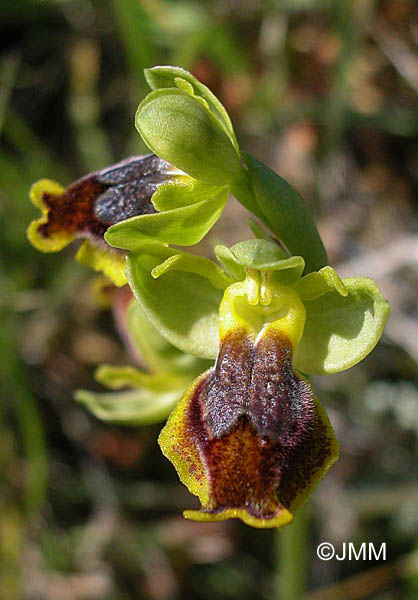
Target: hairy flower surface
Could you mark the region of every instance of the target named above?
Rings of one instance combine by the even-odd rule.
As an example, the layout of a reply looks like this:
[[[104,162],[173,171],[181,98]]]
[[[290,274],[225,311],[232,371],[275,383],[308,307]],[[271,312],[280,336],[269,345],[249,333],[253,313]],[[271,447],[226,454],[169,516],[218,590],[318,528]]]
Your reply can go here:
[[[204,521],[218,521],[233,517],[255,527],[280,527],[292,522],[293,515],[338,457],[338,444],[324,408],[314,395],[306,375],[334,373],[350,368],[368,355],[381,337],[390,309],[374,281],[364,277],[341,279],[328,262],[327,253],[313,219],[298,192],[269,167],[247,153],[241,152],[228,113],[211,91],[186,70],[171,66],[157,66],[144,72],[152,91],[137,107],[135,126],[153,155],[133,158],[86,176],[64,189],[54,181],[43,179],[32,186],[31,199],[44,215],[29,226],[28,236],[33,245],[44,252],[59,251],[77,237],[86,238],[76,255],[79,261],[102,272],[118,286],[128,282],[134,298],[120,304],[120,330],[129,347],[138,349],[147,371],[130,366],[102,365],[95,374],[99,382],[118,392],[101,394],[80,390],[75,397],[101,419],[127,426],[159,422],[175,407],[159,437],[160,447],[176,468],[183,483],[201,500],[201,511],[184,511],[187,518]],[[169,246],[192,246],[200,242],[219,218],[231,194],[268,228],[274,238],[258,223],[249,221],[256,239],[241,242],[229,248],[220,244],[214,248],[220,266],[208,259]]]
[[[294,290],[275,284],[269,286],[267,298],[254,299],[254,282],[251,278],[228,287],[220,306],[220,345],[215,367],[197,379],[170,418],[159,439],[162,450],[175,466],[182,481],[201,499],[202,511],[185,511],[185,517],[198,520],[215,521],[236,517],[255,527],[280,527],[290,522],[296,509],[337,458],[338,452],[336,439],[325,412],[313,394],[309,383],[292,368],[292,355],[302,335],[306,315],[304,307]]]
[[[78,237],[86,240],[78,252],[77,259],[81,262],[102,271],[118,285],[126,283],[124,275],[124,253],[108,246],[103,237],[109,226],[135,216],[156,213],[151,198],[158,187],[165,183],[182,178],[178,170],[165,161],[153,155],[146,156],[134,156],[97,172],[91,173],[74,182],[65,189],[55,181],[47,179],[41,179],[32,186],[30,194],[32,202],[42,211],[43,216],[29,225],[28,232],[29,241],[38,249],[44,252],[58,252]]]
[[[184,484],[201,500],[201,511],[185,511],[186,518],[214,521],[235,517],[254,527],[280,527],[287,524],[337,458],[338,446],[327,416],[303,374],[320,374],[341,371],[355,365],[372,350],[381,334],[390,309],[373,280],[359,277],[343,279],[329,266],[302,276],[305,264],[301,256],[288,257],[276,243],[261,238],[240,243],[230,248],[219,246],[214,250],[225,271],[209,260],[172,249],[157,243],[146,244],[128,257],[127,277],[140,307],[158,330],[176,346],[187,352],[216,359],[215,366],[196,379],[171,415],[159,438],[163,453],[171,460]]]

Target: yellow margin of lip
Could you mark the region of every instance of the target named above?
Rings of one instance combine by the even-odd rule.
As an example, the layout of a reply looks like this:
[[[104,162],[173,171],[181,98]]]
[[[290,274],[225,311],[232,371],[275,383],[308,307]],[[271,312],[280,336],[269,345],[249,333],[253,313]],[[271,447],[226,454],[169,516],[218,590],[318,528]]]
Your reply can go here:
[[[52,237],[47,238],[40,235],[38,230],[40,226],[48,222],[48,217],[49,209],[44,203],[42,198],[45,193],[50,194],[55,196],[59,196],[63,194],[65,190],[58,182],[49,179],[43,178],[34,183],[30,190],[30,198],[32,203],[42,212],[42,217],[31,222],[27,230],[27,236],[32,245],[37,249],[42,252],[48,253],[53,252],[57,252],[61,250],[75,239],[75,236],[71,233],[63,231],[54,233]]]
[[[227,509],[218,513],[213,513],[196,510],[187,510],[183,511],[184,518],[202,522],[217,522],[226,520],[232,518],[238,518],[246,524],[256,528],[281,528],[293,521],[293,515],[284,507],[279,510],[277,516],[270,519],[264,519],[255,517],[251,515],[244,509]]]
[[[76,260],[81,263],[99,272],[102,272],[115,286],[120,287],[127,283],[125,272],[125,253],[119,253],[104,246],[97,247],[92,244],[87,239],[80,247],[76,255]]]

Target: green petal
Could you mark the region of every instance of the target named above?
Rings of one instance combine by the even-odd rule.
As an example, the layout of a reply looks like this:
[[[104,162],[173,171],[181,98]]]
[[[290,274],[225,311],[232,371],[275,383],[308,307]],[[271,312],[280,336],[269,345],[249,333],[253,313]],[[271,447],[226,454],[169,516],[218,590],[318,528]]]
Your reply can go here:
[[[155,279],[170,271],[182,271],[196,274],[206,278],[217,288],[223,290],[229,285],[234,282],[221,268],[209,259],[195,255],[183,253],[179,253],[170,257],[152,270],[151,274]]]
[[[105,234],[106,241],[109,245],[132,251],[139,248],[146,239],[152,239],[167,243],[187,246],[196,244],[203,238],[216,222],[220,216],[228,199],[229,190],[227,186],[214,188],[208,188],[208,194],[205,198],[190,205],[154,214],[144,215],[125,220],[110,227]],[[177,194],[183,194],[185,186],[179,185]],[[174,190],[170,190],[170,194],[175,194]]]
[[[333,268],[328,265],[317,272],[313,272],[308,274],[298,281],[293,286],[298,293],[302,300],[313,300],[330,291],[334,290],[339,294],[344,297],[348,295],[348,292],[343,282]]]
[[[75,400],[81,403],[87,408],[99,419],[103,421],[116,424],[134,426],[151,424],[164,421],[184,392],[184,389],[176,389],[157,391],[144,386],[143,388],[119,392],[103,393],[97,393],[85,390],[78,390],[74,395]]]
[[[127,260],[127,279],[136,298],[145,315],[163,336],[172,344],[183,351],[204,358],[215,358],[218,347],[218,308],[223,292],[211,284],[208,279],[197,274],[179,271],[169,271],[157,279],[152,277],[151,272],[165,260],[178,252],[156,243],[150,243],[143,246],[140,251],[130,254]]]
[[[222,125],[209,109],[204,100],[178,88],[166,88],[151,92],[139,105],[135,119],[136,127],[147,146],[158,156],[166,160],[193,177],[210,184],[221,185],[229,182],[237,177],[242,169],[238,153]]]
[[[184,182],[180,183],[170,183],[164,184],[158,188],[152,197],[152,203],[157,211],[162,212],[188,206],[203,200],[216,196],[222,188],[218,186],[211,186],[198,181],[188,176],[184,176]]]
[[[294,366],[301,371],[308,374],[322,374],[339,372],[349,368],[361,361],[375,346],[380,338],[390,310],[389,306],[373,280],[366,278],[345,278],[343,281],[347,294],[344,298],[336,288],[312,300],[305,300],[306,318],[304,333],[295,353],[294,360]]]
[[[226,110],[214,94],[204,85],[200,82],[189,72],[179,67],[173,66],[154,66],[156,67],[144,70],[146,80],[152,89],[177,87],[181,86],[178,80],[183,80],[191,85],[195,95],[204,98],[213,114],[218,118],[232,142],[238,152],[238,145],[230,118]]]
[[[138,349],[141,357],[149,369],[154,372],[175,373],[179,375],[189,375],[191,379],[210,367],[211,362],[181,351],[168,342],[157,330],[148,319],[136,301],[134,300],[131,304],[127,312],[126,319],[126,326],[129,333],[130,337]]]
[[[261,216],[262,220],[286,247],[292,255],[301,255],[305,261],[305,272],[315,271],[327,265],[328,261],[325,249],[315,224],[303,200],[294,188],[268,167],[247,153],[243,153],[242,156],[248,168],[248,173]]]

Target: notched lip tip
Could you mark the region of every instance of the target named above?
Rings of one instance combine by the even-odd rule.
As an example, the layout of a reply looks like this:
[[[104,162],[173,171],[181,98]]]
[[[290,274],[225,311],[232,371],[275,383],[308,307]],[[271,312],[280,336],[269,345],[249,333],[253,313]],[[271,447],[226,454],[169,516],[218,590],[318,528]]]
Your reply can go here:
[[[218,522],[236,518],[240,520],[245,524],[252,527],[261,529],[270,528],[281,528],[291,523],[294,517],[292,513],[287,509],[283,507],[278,510],[272,518],[259,518],[252,515],[244,508],[235,508],[223,509],[218,512],[212,512],[204,509],[198,510],[187,510],[183,511],[183,518],[201,522]]]

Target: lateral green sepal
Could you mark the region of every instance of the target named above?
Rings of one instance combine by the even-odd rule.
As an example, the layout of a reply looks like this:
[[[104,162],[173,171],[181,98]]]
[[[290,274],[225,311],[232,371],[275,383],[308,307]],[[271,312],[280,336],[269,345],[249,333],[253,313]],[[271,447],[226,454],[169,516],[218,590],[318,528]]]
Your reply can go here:
[[[323,374],[339,372],[349,368],[361,361],[374,348],[381,336],[390,311],[389,305],[372,279],[360,277],[342,279],[347,294],[344,296],[335,288],[311,300],[304,300],[306,319],[303,335],[295,351],[294,360],[294,367],[306,374]]]
[[[218,348],[218,309],[223,291],[214,286],[207,278],[192,272],[170,270],[156,279],[151,275],[152,271],[171,256],[178,254],[177,251],[156,242],[149,242],[128,256],[126,273],[129,284],[141,308],[154,327],[173,345],[183,351],[204,358],[215,358]]]
[[[179,253],[170,257],[153,269],[151,273],[152,277],[157,278],[170,271],[182,271],[196,274],[206,278],[217,288],[223,290],[229,285],[235,282],[221,268],[212,261],[206,258],[195,255],[184,253]]]

